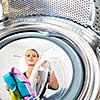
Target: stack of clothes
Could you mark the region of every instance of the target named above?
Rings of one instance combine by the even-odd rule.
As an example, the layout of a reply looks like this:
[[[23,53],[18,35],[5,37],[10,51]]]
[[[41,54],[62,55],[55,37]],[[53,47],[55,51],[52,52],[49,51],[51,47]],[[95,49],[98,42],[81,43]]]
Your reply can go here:
[[[9,72],[3,76],[4,80],[10,89],[12,91],[10,92],[12,100],[35,100],[36,96],[36,94],[31,87],[31,85],[29,81],[25,76],[24,74],[20,72],[17,68],[13,67],[12,67],[10,72]]]

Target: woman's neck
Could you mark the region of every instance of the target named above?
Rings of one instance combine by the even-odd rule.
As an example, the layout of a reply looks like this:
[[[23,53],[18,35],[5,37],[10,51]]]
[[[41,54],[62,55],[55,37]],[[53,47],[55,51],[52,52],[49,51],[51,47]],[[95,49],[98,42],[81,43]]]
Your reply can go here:
[[[27,71],[26,72],[27,77],[29,78],[32,72],[33,68],[34,67],[29,66]]]

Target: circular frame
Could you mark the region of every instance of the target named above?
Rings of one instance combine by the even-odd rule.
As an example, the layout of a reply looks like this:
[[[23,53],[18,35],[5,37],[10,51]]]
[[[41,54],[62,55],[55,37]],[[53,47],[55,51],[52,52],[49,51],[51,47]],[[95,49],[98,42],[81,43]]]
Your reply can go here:
[[[100,75],[99,74],[99,66],[95,55],[92,49],[88,43],[82,38],[78,35],[76,34],[72,31],[66,29],[67,25],[63,23],[65,26],[63,27],[60,22],[56,20],[57,23],[54,24],[53,20],[50,17],[49,20],[45,18],[44,21],[42,18],[38,19],[37,18],[33,20],[32,23],[27,23],[27,19],[24,23],[22,22],[20,22],[13,24],[4,30],[3,30],[1,34],[0,49],[1,49],[6,45],[18,39],[34,37],[32,38],[41,38],[49,40],[54,42],[65,50],[66,46],[65,47],[66,43],[72,48],[73,48],[74,52],[76,52],[81,59],[84,65],[84,70],[85,74],[83,87],[82,87],[81,91],[77,97],[77,100],[83,100],[81,99],[87,100],[91,99],[92,100],[96,99],[98,94],[99,88],[99,80],[98,80]],[[35,34],[24,34],[22,33],[27,31],[32,31],[37,33]],[[66,96],[62,98],[64,99],[67,98]],[[60,42],[57,42],[58,41]],[[93,58],[95,59],[92,59]]]

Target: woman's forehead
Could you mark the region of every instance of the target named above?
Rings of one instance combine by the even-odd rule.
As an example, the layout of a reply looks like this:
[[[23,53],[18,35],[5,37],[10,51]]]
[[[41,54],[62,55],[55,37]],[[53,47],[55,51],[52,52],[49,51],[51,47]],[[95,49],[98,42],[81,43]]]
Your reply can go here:
[[[30,53],[37,54],[35,51],[31,50],[27,50],[26,53],[26,54]]]

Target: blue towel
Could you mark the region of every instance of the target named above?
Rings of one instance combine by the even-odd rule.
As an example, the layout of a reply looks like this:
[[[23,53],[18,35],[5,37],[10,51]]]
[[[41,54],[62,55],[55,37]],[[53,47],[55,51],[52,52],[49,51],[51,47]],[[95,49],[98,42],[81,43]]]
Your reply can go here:
[[[16,83],[13,77],[12,78],[13,74],[10,72],[9,72],[3,76],[4,80],[10,88],[12,91],[16,88]]]

